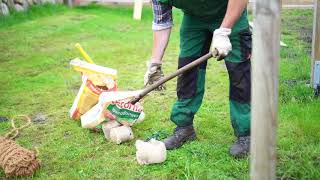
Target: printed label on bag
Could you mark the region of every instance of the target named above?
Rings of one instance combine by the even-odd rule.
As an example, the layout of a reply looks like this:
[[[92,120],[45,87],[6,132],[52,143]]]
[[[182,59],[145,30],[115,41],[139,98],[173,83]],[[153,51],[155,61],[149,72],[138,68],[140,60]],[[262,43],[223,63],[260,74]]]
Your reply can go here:
[[[110,113],[115,116],[118,122],[125,121],[131,124],[135,123],[135,122],[139,117],[142,111],[142,108],[136,105],[132,105],[132,104],[128,102],[119,101],[115,101],[108,105],[107,110],[109,110]]]

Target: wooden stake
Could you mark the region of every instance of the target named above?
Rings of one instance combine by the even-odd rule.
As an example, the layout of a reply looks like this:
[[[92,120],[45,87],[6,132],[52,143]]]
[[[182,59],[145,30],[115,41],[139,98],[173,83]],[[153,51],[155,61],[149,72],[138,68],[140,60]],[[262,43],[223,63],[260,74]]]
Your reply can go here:
[[[134,7],[134,11],[133,18],[137,20],[141,20],[142,11],[143,5],[143,0],[135,0]]]
[[[313,88],[314,80],[314,69],[315,61],[320,61],[320,0],[314,0],[314,13],[313,26],[313,30],[312,51],[311,70],[311,82],[310,84]]]
[[[251,134],[251,172],[250,177],[254,180],[272,180],[276,179],[276,134],[277,120],[278,98],[278,77],[279,69],[280,47],[280,10],[281,8],[279,0],[256,0],[256,5],[254,13],[253,47],[252,68],[252,111]]]

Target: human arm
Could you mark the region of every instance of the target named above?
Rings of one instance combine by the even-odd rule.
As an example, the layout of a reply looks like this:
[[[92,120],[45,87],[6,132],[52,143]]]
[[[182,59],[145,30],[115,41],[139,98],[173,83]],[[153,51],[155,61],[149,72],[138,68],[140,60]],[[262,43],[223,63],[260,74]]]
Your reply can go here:
[[[231,29],[236,22],[241,16],[243,12],[247,5],[248,1],[249,0],[229,0],[226,13],[222,23],[220,27],[221,28],[226,28]]]
[[[168,44],[170,36],[172,25],[173,27],[172,18],[172,6],[165,4],[161,4],[156,0],[152,0],[153,15],[152,31],[153,29],[153,42],[152,53],[151,58],[147,64],[147,70],[144,77],[144,84],[146,85],[150,85],[162,78],[164,75],[162,71],[162,59]],[[166,88],[163,85],[158,87],[158,90],[162,90]]]
[[[160,64],[162,63],[162,59],[169,41],[170,36],[171,32],[171,28],[173,24],[172,19],[172,6],[164,4],[160,4],[157,0],[152,0],[153,16],[153,22],[152,26],[153,32],[153,45],[151,58],[150,62],[152,63],[156,63]]]
[[[221,24],[220,28],[215,30],[213,36],[212,46],[212,50],[215,54],[216,52],[214,51],[219,51],[215,55],[220,57],[221,58],[222,58],[228,55],[228,53],[232,50],[232,46],[230,40],[228,36],[231,34],[231,30],[234,25],[241,16],[246,7],[248,0],[229,0],[225,16]]]
[[[169,28],[157,31],[154,31],[153,36],[153,43],[152,54],[151,58],[150,63],[156,63],[160,64],[162,63],[162,59],[169,41],[169,39],[171,31],[171,27]]]

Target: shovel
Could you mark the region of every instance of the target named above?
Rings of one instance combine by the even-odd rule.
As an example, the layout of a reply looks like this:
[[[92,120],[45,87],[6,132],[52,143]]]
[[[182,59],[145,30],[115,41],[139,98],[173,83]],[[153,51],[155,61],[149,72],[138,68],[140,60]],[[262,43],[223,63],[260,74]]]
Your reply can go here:
[[[148,85],[145,89],[144,88],[140,94],[130,101],[131,104],[134,104],[138,102],[145,96],[149,93],[154,90],[161,85],[172,79],[181,74],[193,68],[211,58],[215,56],[218,61],[223,60],[224,56],[218,56],[219,54],[217,50],[215,48],[215,51],[211,52],[211,51],[205,55],[184,66],[180,68],[176,71],[164,77],[155,83],[149,86]],[[93,60],[91,58],[85,51],[79,43],[78,42],[75,46],[79,51],[86,61],[92,64],[94,64]]]
[[[144,88],[140,94],[130,101],[131,104],[134,104],[138,102],[145,96],[149,93],[154,90],[161,85],[168,81],[185,72],[193,68],[209,59],[213,57],[216,57],[218,61],[222,60],[224,58],[220,56],[219,57],[216,49],[214,52],[210,52],[201,57],[186,65],[180,68],[176,71],[164,77],[155,83],[149,86],[148,85],[145,89]]]

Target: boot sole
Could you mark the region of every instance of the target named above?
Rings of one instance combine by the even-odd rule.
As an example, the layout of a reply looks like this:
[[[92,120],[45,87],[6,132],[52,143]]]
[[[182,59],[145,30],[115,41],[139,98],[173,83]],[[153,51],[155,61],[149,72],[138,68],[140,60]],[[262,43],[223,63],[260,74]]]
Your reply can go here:
[[[245,153],[238,154],[236,155],[229,152],[229,153],[233,158],[238,159],[243,159],[248,157],[249,155],[250,157],[250,153],[249,152]]]
[[[195,133],[183,139],[177,146],[170,148],[165,148],[168,150],[173,150],[179,148],[184,144],[189,141],[192,141],[196,139],[196,134]]]

